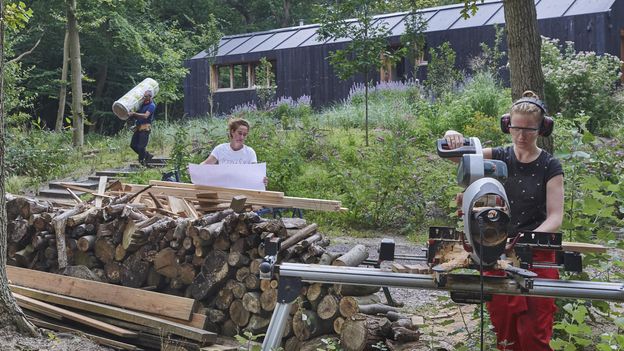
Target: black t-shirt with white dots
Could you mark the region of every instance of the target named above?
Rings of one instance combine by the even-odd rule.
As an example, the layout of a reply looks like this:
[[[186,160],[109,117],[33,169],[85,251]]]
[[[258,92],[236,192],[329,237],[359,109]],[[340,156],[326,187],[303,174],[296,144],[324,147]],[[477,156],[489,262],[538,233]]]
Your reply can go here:
[[[518,161],[513,150],[513,146],[492,148],[492,159],[501,160],[507,164],[508,172],[508,178],[504,184],[505,190],[510,203],[511,219],[509,234],[513,236],[519,231],[536,229],[546,218],[546,183],[552,178],[558,175],[563,175],[563,170],[559,161],[547,152],[542,150],[538,158],[532,162],[524,163]]]

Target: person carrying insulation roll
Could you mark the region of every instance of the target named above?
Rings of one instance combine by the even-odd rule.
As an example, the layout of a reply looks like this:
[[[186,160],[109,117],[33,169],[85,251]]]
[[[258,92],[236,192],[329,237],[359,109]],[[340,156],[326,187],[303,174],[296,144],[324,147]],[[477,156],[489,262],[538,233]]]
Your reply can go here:
[[[149,140],[149,136],[151,131],[151,127],[155,117],[156,106],[153,100],[153,91],[149,89],[145,91],[142,104],[138,110],[138,111],[129,113],[129,117],[134,117],[135,119],[134,133],[131,140],[130,146],[138,155],[138,162],[144,165],[154,157],[146,150]]]

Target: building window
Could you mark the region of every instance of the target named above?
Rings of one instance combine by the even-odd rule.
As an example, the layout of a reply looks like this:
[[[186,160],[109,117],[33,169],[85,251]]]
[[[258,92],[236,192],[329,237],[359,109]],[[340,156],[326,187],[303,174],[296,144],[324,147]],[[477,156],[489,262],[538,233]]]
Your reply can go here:
[[[262,76],[260,71],[262,68],[260,62],[254,63],[254,79],[255,85],[265,87],[274,87],[277,85],[275,80],[277,75],[276,65],[275,61],[269,61],[271,64],[271,74],[263,75],[268,78],[265,82],[261,82],[255,78]]]
[[[218,89],[220,89],[231,88],[230,73],[230,66],[220,66],[222,67],[218,67],[217,73],[218,85]]]
[[[222,65],[212,65],[210,69],[210,86],[213,91],[221,91],[247,89],[255,89],[257,82],[258,71],[261,67],[259,62],[254,62],[250,63],[245,63]],[[271,61],[273,74],[272,73],[273,80],[276,75],[276,68],[275,61]],[[267,82],[262,86],[276,85],[275,81]]]
[[[384,57],[383,55],[382,58],[383,63],[380,69],[380,82],[402,81],[405,77],[405,63],[406,59],[403,57],[396,62],[392,62]],[[398,48],[391,48],[390,50],[394,52]]]
[[[393,63],[386,59],[382,56],[383,63],[380,69],[380,82],[402,81],[408,78],[408,72],[410,64],[415,68],[422,66],[426,66],[428,63],[424,58],[425,49],[419,51],[418,56],[413,58],[403,57]],[[399,48],[391,48],[392,51],[395,51]]]

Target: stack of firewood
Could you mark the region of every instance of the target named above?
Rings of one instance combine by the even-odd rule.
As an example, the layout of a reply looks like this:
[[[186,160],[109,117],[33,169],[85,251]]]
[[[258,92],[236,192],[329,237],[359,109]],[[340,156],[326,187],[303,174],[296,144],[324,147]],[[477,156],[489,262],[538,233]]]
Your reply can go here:
[[[308,224],[302,219],[263,219],[253,212],[236,212],[231,209],[211,213],[195,219],[143,211],[144,205],[128,203],[132,197],[124,196],[111,200],[108,205],[99,208],[82,202],[71,209],[58,210],[48,204],[22,197],[8,196],[7,204],[9,227],[8,258],[10,264],[27,268],[65,274],[88,279],[194,298],[204,306],[202,313],[208,317],[205,329],[222,335],[233,336],[246,329],[256,335],[265,332],[277,302],[278,280],[259,280],[259,268],[265,253],[263,244],[266,239],[279,238],[281,242],[279,261],[357,266],[369,255],[359,244],[343,256],[326,252],[329,240],[317,230],[317,224]],[[286,350],[300,348],[302,342],[324,334],[340,333],[347,344],[362,327],[367,331],[362,346],[345,347],[360,350],[367,346],[386,339],[403,340],[417,339],[418,333],[409,319],[397,314],[395,310],[379,303],[375,288],[306,284],[285,334]],[[76,266],[83,266],[89,269],[71,269]],[[384,317],[372,316],[381,312]]]

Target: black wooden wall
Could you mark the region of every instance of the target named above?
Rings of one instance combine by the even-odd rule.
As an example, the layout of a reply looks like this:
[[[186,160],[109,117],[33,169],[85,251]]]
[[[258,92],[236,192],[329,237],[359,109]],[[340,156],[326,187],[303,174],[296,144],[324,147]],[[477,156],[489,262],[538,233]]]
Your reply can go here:
[[[336,77],[327,58],[330,52],[344,47],[344,43],[320,45],[219,57],[215,60],[215,64],[254,62],[264,57],[277,63],[277,97],[288,97],[297,98],[303,95],[311,96],[313,106],[320,107],[345,99],[354,82],[364,82],[363,77],[359,76],[347,81],[342,81]],[[545,19],[539,21],[539,28],[542,35],[563,41],[574,41],[577,50],[594,51],[600,54],[609,53],[620,57],[620,29],[624,27],[624,0],[617,0],[611,12]],[[480,42],[493,44],[495,31],[493,26],[484,26],[426,33],[427,48],[436,47],[448,40],[457,54],[457,68],[467,69],[471,58],[481,53]],[[191,116],[206,115],[209,111],[208,99],[209,79],[209,61],[205,56],[188,60],[184,63],[189,71],[184,83],[185,99],[185,113]],[[256,100],[255,90],[217,91],[214,96],[214,113],[228,113],[233,107]],[[391,44],[398,44],[399,37],[388,38]],[[426,69],[420,69],[418,76],[422,79],[426,73]],[[406,68],[411,73],[411,67]]]

